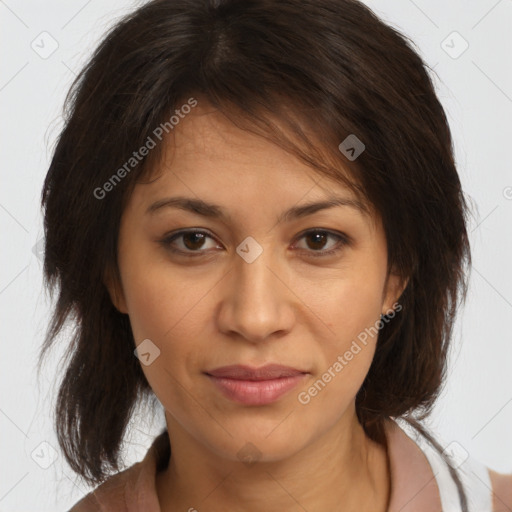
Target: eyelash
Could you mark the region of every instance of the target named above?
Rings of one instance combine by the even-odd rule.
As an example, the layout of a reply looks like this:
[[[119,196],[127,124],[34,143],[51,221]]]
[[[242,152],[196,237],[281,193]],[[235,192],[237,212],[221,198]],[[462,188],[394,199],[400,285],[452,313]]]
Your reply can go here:
[[[346,234],[332,232],[328,230],[318,228],[308,230],[299,236],[299,240],[311,234],[324,234],[338,239],[338,246],[333,249],[320,251],[308,250],[300,250],[303,252],[310,253],[307,255],[314,257],[327,257],[338,253],[346,246],[350,244],[350,239]],[[215,240],[208,232],[202,230],[187,229],[167,236],[159,242],[170,252],[188,257],[197,257],[205,255],[205,251],[185,251],[172,247],[172,242],[182,236],[192,233],[199,233]]]

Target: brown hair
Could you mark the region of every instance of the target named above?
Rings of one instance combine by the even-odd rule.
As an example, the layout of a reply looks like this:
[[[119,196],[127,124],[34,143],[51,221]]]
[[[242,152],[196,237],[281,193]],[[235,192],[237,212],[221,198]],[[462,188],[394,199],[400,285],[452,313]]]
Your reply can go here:
[[[40,361],[68,320],[76,324],[68,346],[69,363],[58,392],[55,421],[59,442],[72,469],[90,483],[100,483],[112,469],[119,470],[120,446],[136,403],[152,394],[136,356],[128,316],[115,310],[104,284],[105,273],[110,270],[117,276],[117,237],[123,208],[134,185],[154,169],[161,155],[162,144],[157,144],[145,158],[113,185],[103,199],[93,192],[104,185],[170,116],[191,97],[206,101],[238,124],[268,138],[310,164],[318,173],[348,184],[382,219],[388,244],[388,268],[408,281],[399,301],[403,310],[381,328],[373,363],[356,399],[357,415],[369,438],[385,444],[383,426],[386,418],[415,415],[421,420],[429,413],[444,380],[447,352],[458,303],[467,293],[466,267],[471,261],[466,225],[468,210],[455,166],[450,129],[425,64],[406,37],[377,18],[371,10],[354,0],[154,0],[137,9],[114,26],[75,80],[66,99],[65,124],[56,145],[42,194],[46,247],[44,270],[47,287],[59,291],[53,316],[40,356]],[[365,144],[365,151],[351,162],[337,147],[351,133]]]

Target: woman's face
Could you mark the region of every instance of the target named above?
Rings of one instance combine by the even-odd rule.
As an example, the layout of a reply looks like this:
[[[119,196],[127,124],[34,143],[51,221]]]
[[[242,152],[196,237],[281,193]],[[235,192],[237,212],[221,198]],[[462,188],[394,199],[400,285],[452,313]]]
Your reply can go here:
[[[292,455],[343,423],[353,421],[355,396],[370,368],[377,338],[374,331],[382,313],[390,309],[401,292],[396,275],[386,280],[387,258],[385,236],[379,220],[359,210],[353,193],[338,183],[325,180],[292,155],[260,137],[237,128],[211,108],[208,112],[198,106],[175,126],[173,143],[155,181],[137,185],[123,214],[119,238],[119,263],[121,282],[116,292],[110,285],[111,296],[119,310],[129,315],[136,345],[143,343],[139,356],[146,378],[165,409],[171,440],[175,429],[221,457],[234,460],[253,450],[261,460],[278,460]],[[259,368],[268,364],[277,364],[300,370],[299,376],[285,379],[288,387],[280,387],[284,379],[255,383],[213,378],[207,373],[232,364]],[[297,211],[305,205],[339,198],[350,201],[346,205]],[[172,197],[204,202],[196,211],[171,205]]]

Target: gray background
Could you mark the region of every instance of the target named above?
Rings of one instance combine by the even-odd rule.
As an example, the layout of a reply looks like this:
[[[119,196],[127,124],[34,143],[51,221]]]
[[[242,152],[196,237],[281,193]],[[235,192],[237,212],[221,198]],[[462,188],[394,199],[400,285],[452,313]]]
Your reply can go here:
[[[57,373],[62,365],[60,346],[38,382],[34,366],[49,314],[49,305],[41,286],[41,262],[34,249],[41,237],[40,191],[56,137],[61,126],[61,108],[68,86],[108,27],[138,4],[125,0],[30,1],[0,0],[0,84],[1,154],[0,223],[2,242],[0,273],[0,309],[2,332],[0,430],[0,512],[66,510],[88,490],[74,482],[73,474],[63,462],[52,427],[52,404],[56,394]],[[512,317],[512,175],[509,151],[511,145],[512,81],[510,58],[512,47],[512,1],[374,0],[366,2],[380,17],[412,38],[426,62],[435,69],[438,93],[446,109],[453,133],[458,166],[464,189],[474,203],[475,215],[470,226],[474,263],[467,305],[458,318],[446,387],[429,423],[445,446],[453,441],[481,462],[500,472],[512,472],[512,337],[509,330]],[[160,414],[154,423],[146,422],[147,415],[141,410],[134,424],[133,436],[126,447],[128,466],[141,458],[164,420]]]

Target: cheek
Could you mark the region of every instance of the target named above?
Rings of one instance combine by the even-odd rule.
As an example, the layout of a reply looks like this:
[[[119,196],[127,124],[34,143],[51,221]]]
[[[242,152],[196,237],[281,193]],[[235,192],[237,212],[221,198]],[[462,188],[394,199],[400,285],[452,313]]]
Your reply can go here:
[[[384,274],[379,272],[372,272],[367,266],[368,271],[353,272],[338,281],[333,283],[331,287],[326,289],[323,297],[318,300],[318,307],[323,317],[328,319],[328,324],[333,334],[332,338],[337,341],[331,344],[333,349],[340,350],[347,346],[362,333],[367,332],[370,340],[375,336],[374,329],[370,329],[380,318],[382,303],[382,293],[384,281]]]
[[[208,301],[207,290],[216,284],[184,276],[169,268],[169,263],[151,262],[151,265],[145,265],[141,258],[134,258],[121,268],[125,298],[129,314],[132,331],[137,346],[148,338],[157,348],[158,357],[153,365],[142,365],[142,369],[158,397],[158,388],[170,390],[169,385],[174,378],[187,387],[190,377],[202,370],[200,358],[204,351],[200,344],[209,338],[206,330],[212,327],[206,319],[212,318],[211,305]]]
[[[183,283],[174,279],[166,278],[154,266],[151,271],[137,275],[133,272],[125,290],[125,295],[136,346],[145,342],[157,356],[148,365],[144,364],[141,355],[141,367],[155,395],[168,411],[186,411],[190,398],[186,390],[194,389],[194,381],[202,367],[198,357],[203,353],[197,343],[204,338],[199,330],[203,327],[199,317],[205,317],[204,304],[200,299],[204,294],[204,289],[199,290],[197,286],[187,286]],[[149,346],[145,340],[151,340]]]
[[[323,311],[333,320],[329,325],[334,334],[323,339],[319,348],[322,354],[322,364],[317,368],[318,372],[311,378],[298,397],[298,402],[304,406],[312,416],[322,417],[326,426],[335,422],[343,411],[350,407],[368,372],[372,363],[378,337],[378,321],[380,317],[380,304],[377,294],[354,287],[340,291],[335,300],[330,301],[331,312]]]
[[[318,370],[316,390],[311,388],[306,394],[314,396],[317,392],[320,399],[315,401],[325,404],[330,403],[343,407],[344,402],[354,397],[362,383],[372,363],[378,338],[383,279],[380,273],[363,272],[354,274],[328,289],[320,309],[322,318],[329,319],[328,323],[331,334],[323,338],[321,350],[323,352],[322,365]]]
[[[194,310],[199,306],[208,284],[203,281],[193,279],[177,270],[173,269],[168,261],[163,257],[157,258],[131,247],[131,251],[125,251],[130,257],[120,262],[120,268],[123,281],[123,289],[132,328],[136,342],[146,338],[158,340],[163,343],[185,325],[190,325],[190,320],[194,315]]]

